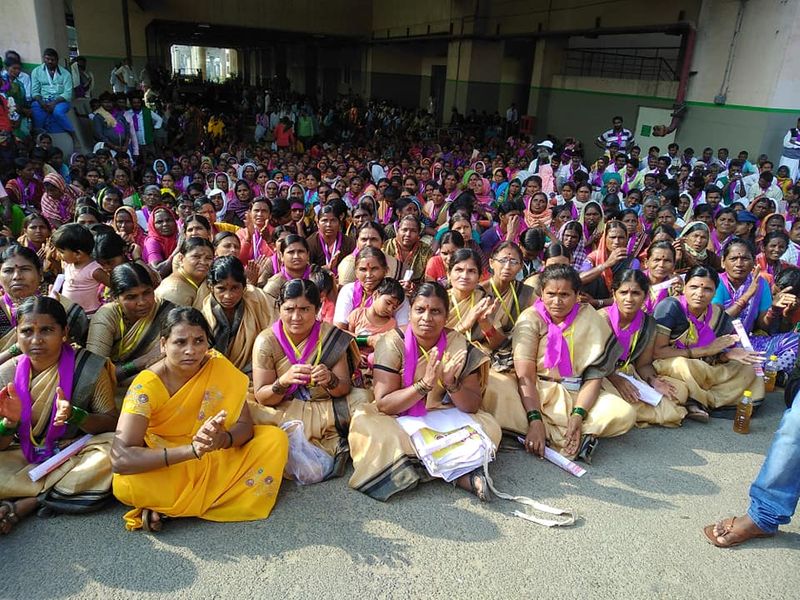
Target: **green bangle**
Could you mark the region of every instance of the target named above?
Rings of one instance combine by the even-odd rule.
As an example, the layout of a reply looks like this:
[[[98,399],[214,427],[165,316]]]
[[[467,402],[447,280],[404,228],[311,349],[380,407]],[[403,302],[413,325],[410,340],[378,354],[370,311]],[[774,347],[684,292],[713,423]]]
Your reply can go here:
[[[83,409],[76,406],[72,406],[72,410],[70,418],[66,422],[67,424],[76,426],[77,427],[81,427],[86,420],[89,415],[89,413]]]
[[[136,365],[132,362],[127,362],[122,365],[121,369],[123,373],[123,377],[126,378],[134,374],[136,370]]]
[[[5,436],[9,436],[14,435],[17,431],[18,425],[11,427],[7,427],[5,423],[6,419],[0,419],[0,437]]]
[[[581,407],[577,407],[577,406],[573,408],[571,412],[571,416],[574,415],[578,415],[582,417],[584,419],[586,419],[588,415],[588,411]]]
[[[542,420],[542,416],[540,411],[538,410],[531,410],[527,412],[527,419],[528,423],[530,423],[534,421],[540,421]]]
[[[9,347],[8,352],[11,357],[16,357],[21,356],[22,352],[16,343]]]

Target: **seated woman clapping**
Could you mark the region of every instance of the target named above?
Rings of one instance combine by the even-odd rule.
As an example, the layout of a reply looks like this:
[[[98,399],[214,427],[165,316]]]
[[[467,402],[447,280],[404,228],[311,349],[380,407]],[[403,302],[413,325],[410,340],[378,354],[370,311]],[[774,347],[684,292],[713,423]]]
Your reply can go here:
[[[474,429],[480,427],[482,439],[496,447],[501,437],[501,430],[492,416],[479,410],[488,377],[489,357],[470,344],[462,334],[446,328],[450,301],[447,292],[438,283],[423,283],[412,298],[410,322],[404,333],[394,330],[384,335],[378,342],[375,352],[374,382],[375,402],[360,407],[353,417],[349,439],[355,469],[348,485],[378,500],[385,501],[397,493],[414,488],[420,482],[429,481],[434,477],[418,458],[412,438],[397,419],[403,416],[421,417],[447,409],[456,409],[462,418],[466,414]],[[488,499],[490,491],[481,467],[452,480],[458,485],[474,493],[482,500]]]
[[[75,350],[68,342],[67,314],[61,303],[49,297],[33,297],[23,302],[16,311],[16,327],[21,354],[0,367],[0,534],[6,534],[17,522],[41,505],[57,512],[80,513],[96,510],[111,496],[111,464],[109,456],[117,414],[114,401],[114,369],[107,360],[82,349]],[[48,459],[74,439],[92,433],[91,439],[75,455],[36,481],[32,481],[29,474],[34,467]]]
[[[248,378],[229,361],[211,348],[211,335],[207,322],[197,309],[177,306],[171,310],[161,331],[160,346],[164,357],[134,379],[125,398],[112,450],[114,496],[122,502],[133,507],[125,516],[127,529],[161,530],[163,517],[196,517],[213,521],[247,521],[267,518],[276,501],[289,451],[286,433],[275,427],[254,427],[246,400]]]

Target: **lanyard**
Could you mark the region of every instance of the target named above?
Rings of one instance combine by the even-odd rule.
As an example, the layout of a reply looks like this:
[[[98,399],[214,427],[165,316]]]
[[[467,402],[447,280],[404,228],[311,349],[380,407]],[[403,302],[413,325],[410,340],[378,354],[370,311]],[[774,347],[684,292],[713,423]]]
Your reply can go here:
[[[491,286],[496,297],[500,300],[503,310],[513,325],[516,325],[516,319],[513,317],[509,308],[506,304],[498,290],[494,282],[490,280]],[[512,294],[513,304],[516,309],[516,314],[519,315],[521,311],[518,299],[513,282],[510,285],[510,289]]]
[[[322,334],[318,338],[316,353],[316,357],[312,365],[318,365],[320,361],[321,356],[322,342]],[[290,336],[286,335],[286,339],[287,339],[295,354],[295,358],[299,360],[302,354],[298,347],[295,345]]]
[[[458,321],[460,323],[462,319],[462,316],[460,311],[459,304],[451,292],[450,296],[454,306],[455,311],[457,315]],[[474,308],[474,298],[475,294],[473,290],[470,297],[470,309]],[[471,329],[464,334],[470,344],[472,342]]]
[[[627,372],[628,368],[630,365],[632,358],[633,351],[637,344],[641,329],[635,332],[632,338],[630,346],[628,350],[628,357],[624,364],[622,365],[621,370]]]

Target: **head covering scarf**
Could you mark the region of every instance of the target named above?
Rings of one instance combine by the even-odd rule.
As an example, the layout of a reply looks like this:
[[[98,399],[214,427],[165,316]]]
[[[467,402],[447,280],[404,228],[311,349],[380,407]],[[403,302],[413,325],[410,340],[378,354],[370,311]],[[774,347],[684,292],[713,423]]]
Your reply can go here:
[[[122,206],[114,212],[114,217],[121,212],[125,212],[128,213],[132,220],[134,227],[134,243],[141,247],[143,245],[146,235],[139,225],[137,218],[136,210],[132,207],[128,206]]]
[[[148,219],[148,238],[156,240],[160,244],[165,258],[170,256],[177,246],[178,239],[177,228],[177,218],[174,212],[168,207],[164,206],[160,206],[151,213]],[[176,233],[171,236],[164,236],[159,233],[155,226],[155,215],[160,211],[165,211],[171,215],[176,224]]]
[[[43,178],[43,183],[51,185],[61,191],[62,195],[60,199],[56,199],[52,197],[46,192],[46,187],[41,199],[41,207],[42,215],[50,222],[51,226],[57,226],[71,220],[74,207],[75,199],[74,195],[62,176],[56,173],[49,173]]]
[[[678,237],[678,239],[684,238],[694,231],[705,230],[710,240],[710,230],[707,224],[701,221],[694,221],[687,224],[682,230]],[[694,258],[701,261],[706,260],[708,254],[707,247],[702,250],[703,251],[698,252],[691,248],[686,244],[684,244],[684,250]]]
[[[759,248],[767,234],[767,227],[770,220],[774,218],[778,218],[782,220],[781,231],[786,231],[786,217],[782,214],[773,212],[765,216],[762,220],[758,228],[756,235],[756,242]]]
[[[582,266],[586,259],[585,242],[583,225],[579,221],[571,220],[562,225],[557,234],[558,239],[563,243],[563,237],[568,225],[571,223],[576,223],[581,226],[580,237],[578,244],[574,251],[572,251],[571,258],[571,266],[577,270]]]
[[[229,201],[226,195],[220,188],[215,188],[207,192],[207,195],[210,200],[214,196],[219,195],[222,199],[222,208],[216,212],[216,219],[221,221],[225,216],[227,212],[228,208]]]
[[[153,163],[153,170],[156,175],[158,183],[160,184],[162,175],[170,171],[167,164],[163,159],[156,159]],[[162,165],[164,170],[163,173],[159,172],[158,167],[159,164]]]
[[[602,239],[605,227],[605,220],[602,206],[598,201],[590,200],[581,208],[580,215],[578,220],[583,227],[583,234],[585,247],[589,248],[590,244],[590,240],[594,232],[589,232],[586,224],[585,223],[585,214],[589,207],[594,206],[599,210],[601,217],[599,222],[595,230]]]

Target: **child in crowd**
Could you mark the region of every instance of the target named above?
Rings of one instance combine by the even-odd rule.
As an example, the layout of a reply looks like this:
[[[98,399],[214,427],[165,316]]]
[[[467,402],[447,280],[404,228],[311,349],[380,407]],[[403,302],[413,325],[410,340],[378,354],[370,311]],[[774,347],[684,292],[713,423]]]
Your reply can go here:
[[[63,289],[58,290],[66,297],[81,306],[88,315],[93,314],[101,305],[99,298],[99,285],[110,286],[110,276],[91,255],[94,249],[94,240],[92,232],[88,229],[76,223],[70,223],[62,226],[56,230],[52,237],[53,246],[57,249],[61,260],[64,277]]]
[[[322,304],[318,314],[318,319],[323,322],[333,323],[336,301],[338,290],[332,273],[326,269],[320,268],[312,271],[309,279],[316,285],[319,290]]]

